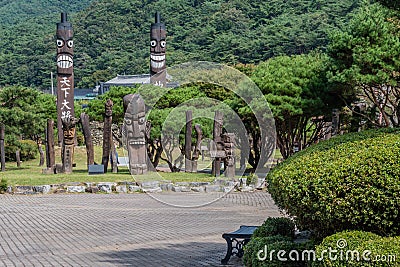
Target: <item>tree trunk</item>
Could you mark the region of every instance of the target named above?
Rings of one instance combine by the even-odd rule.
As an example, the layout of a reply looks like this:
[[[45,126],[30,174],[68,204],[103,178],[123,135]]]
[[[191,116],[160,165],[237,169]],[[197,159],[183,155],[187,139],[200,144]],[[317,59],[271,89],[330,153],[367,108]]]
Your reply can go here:
[[[191,110],[187,110],[186,113],[186,122],[185,141],[185,151],[184,149],[185,155],[185,172],[192,172],[191,149],[192,145],[192,112]]]

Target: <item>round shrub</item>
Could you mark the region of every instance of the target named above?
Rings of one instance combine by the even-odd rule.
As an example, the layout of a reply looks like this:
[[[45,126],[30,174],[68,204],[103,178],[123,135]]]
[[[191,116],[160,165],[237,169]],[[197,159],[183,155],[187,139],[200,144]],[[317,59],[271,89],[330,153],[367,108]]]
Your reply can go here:
[[[327,266],[335,267],[358,266],[396,266],[397,255],[400,250],[400,237],[381,237],[373,233],[360,231],[345,231],[326,237],[321,244],[316,247],[316,252],[317,260],[312,262],[312,267]],[[332,254],[328,254],[329,250]]]
[[[272,236],[279,235],[293,239],[295,234],[295,226],[294,222],[290,219],[285,217],[270,217],[265,220],[263,224],[254,231],[253,236],[254,237],[267,237]]]
[[[400,129],[380,129],[348,134],[336,137],[312,146],[296,154],[273,169],[267,176],[268,189],[277,205],[294,218],[299,228],[313,230],[315,234],[324,237],[343,230],[361,230],[373,232],[386,236],[400,235],[400,222],[398,218],[400,209]]]
[[[292,241],[290,237],[278,236],[262,237],[257,237],[253,238],[248,242],[244,248],[245,251],[243,259],[244,263],[246,267],[259,267],[276,266],[274,267],[283,266],[295,266],[297,267],[306,266],[306,262],[301,260],[301,255],[302,251],[305,247],[305,245],[296,243]],[[279,251],[284,251],[284,254],[279,254]],[[293,251],[296,253],[290,253]]]

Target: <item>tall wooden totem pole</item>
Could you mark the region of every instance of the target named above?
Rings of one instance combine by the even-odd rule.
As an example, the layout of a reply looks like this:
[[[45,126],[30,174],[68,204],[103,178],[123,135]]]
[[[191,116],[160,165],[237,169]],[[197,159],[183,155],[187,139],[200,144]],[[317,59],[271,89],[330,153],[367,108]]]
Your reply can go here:
[[[150,40],[150,83],[158,86],[165,87],[166,85],[166,31],[165,24],[161,22],[161,17],[159,12],[156,12],[155,17],[155,23],[151,23]]]
[[[131,94],[125,96],[123,100],[125,109],[125,115],[124,120],[123,131],[126,136],[125,141],[128,152],[129,162],[129,167],[131,174],[144,174],[148,171],[147,162],[146,134],[145,104],[144,101],[139,94]]]
[[[72,172],[72,165],[74,150],[75,128],[74,107],[74,85],[73,62],[73,31],[72,24],[67,21],[67,13],[61,13],[61,22],[57,23],[56,37],[57,39],[57,101],[58,123],[58,130],[59,144],[62,139],[62,152],[63,172],[68,173]]]

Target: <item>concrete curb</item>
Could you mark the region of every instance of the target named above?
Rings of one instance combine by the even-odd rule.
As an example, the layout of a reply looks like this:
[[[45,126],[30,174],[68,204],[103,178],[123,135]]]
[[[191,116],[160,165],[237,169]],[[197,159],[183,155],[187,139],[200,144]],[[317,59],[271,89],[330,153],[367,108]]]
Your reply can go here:
[[[8,186],[6,193],[11,194],[18,194],[25,195],[40,194],[63,193],[104,193],[108,194],[113,193],[144,193],[181,192],[205,193],[218,192],[228,192],[232,191],[252,192],[258,189],[262,189],[259,184],[255,185],[248,185],[233,181],[221,180],[217,180],[212,183],[206,182],[179,182],[173,183],[170,181],[159,181],[131,182],[127,181],[118,183],[114,182],[80,182],[61,184],[42,185],[30,186]]]

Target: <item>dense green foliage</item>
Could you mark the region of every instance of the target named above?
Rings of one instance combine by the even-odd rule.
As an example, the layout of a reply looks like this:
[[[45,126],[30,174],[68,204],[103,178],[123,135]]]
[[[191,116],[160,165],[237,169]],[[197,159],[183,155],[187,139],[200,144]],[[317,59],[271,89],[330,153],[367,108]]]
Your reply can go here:
[[[5,149],[5,153],[6,161],[16,161],[16,151],[19,150],[20,154],[20,159],[21,161],[25,161],[36,158],[38,154],[38,150],[37,145],[34,141],[30,140],[16,140],[15,142],[9,143],[6,145]]]
[[[400,234],[400,226],[398,218],[400,207],[400,170],[399,166],[400,150],[400,137],[398,129],[386,129],[384,130],[372,130],[339,136],[312,146],[294,155],[272,170],[267,177],[269,191],[279,207],[286,210],[289,215],[294,216],[297,225],[302,229],[314,230],[316,235],[323,237],[342,230],[351,229],[357,229],[375,232],[385,236]]]
[[[299,267],[306,266],[305,262],[298,260],[292,260],[285,261],[279,260],[277,256],[278,254],[277,252],[282,250],[288,252],[293,250],[298,251],[300,255],[303,249],[303,245],[295,243],[291,240],[281,236],[271,236],[269,237],[260,237],[252,238],[249,242],[245,247],[245,253],[243,259],[244,263],[246,267]],[[262,257],[267,257],[263,260],[258,260],[258,255]],[[259,250],[263,250],[263,253],[258,254]],[[287,254],[284,256],[289,259]],[[275,253],[270,254],[273,250]],[[265,254],[265,248],[267,249]]]
[[[77,0],[60,2],[55,0],[35,0],[29,1],[18,0],[14,1],[0,1],[0,22],[2,26],[0,29],[0,87],[8,85],[16,85],[31,86],[43,89],[49,89],[51,85],[50,78],[50,73],[56,71],[55,61],[56,49],[54,36],[56,28],[56,23],[60,21],[60,12],[67,10],[69,14],[69,19],[75,17],[74,13],[86,8],[92,0]]]
[[[305,53],[319,47],[327,47],[327,31],[347,21],[349,15],[358,7],[360,0],[332,1],[239,1],[190,1],[176,0],[172,1],[102,0],[96,1],[79,14],[74,13],[88,5],[89,1],[70,1],[61,6],[59,2],[49,1],[14,1],[0,6],[0,14],[4,13],[3,19],[6,23],[0,31],[2,37],[0,41],[0,86],[18,84],[46,89],[50,87],[49,75],[51,71],[55,72],[54,56],[56,47],[54,43],[55,25],[59,20],[59,8],[70,12],[69,19],[74,24],[75,40],[75,77],[78,87],[93,87],[97,81],[105,81],[117,74],[148,73],[149,57],[148,35],[155,11],[160,11],[168,33],[167,62],[169,66],[179,63],[196,60],[214,61],[231,64],[244,63],[257,63],[277,55]],[[47,8],[45,15],[43,6]],[[11,10],[8,15],[6,10]]]
[[[292,239],[294,238],[295,232],[295,225],[293,221],[291,219],[283,217],[268,217],[261,226],[257,228],[255,232],[253,233],[253,237],[263,237],[274,236],[278,235],[288,237]]]
[[[34,142],[40,143],[44,136],[44,131],[48,119],[52,119],[56,122],[56,104],[55,97],[49,94],[42,93],[35,89],[19,86],[10,86],[0,89],[0,122],[5,125],[5,141],[6,147],[5,151],[7,160],[15,160],[15,154],[16,150],[20,150],[21,160],[25,160],[33,158],[37,155],[37,147]]]
[[[347,25],[339,30],[331,32],[330,43],[328,47],[328,53],[331,59],[330,79],[338,84],[338,90],[343,94],[354,95],[360,101],[368,103],[369,108],[365,110],[364,115],[373,114],[367,118],[375,124],[381,126],[396,126],[400,125],[400,114],[399,110],[400,102],[400,77],[398,71],[400,68],[400,33],[399,28],[400,14],[384,7],[379,4],[365,4]],[[381,117],[377,119],[376,110],[380,113]],[[375,112],[369,112],[372,108]]]
[[[399,266],[395,264],[398,260],[398,253],[400,250],[400,237],[383,237],[369,232],[357,231],[343,231],[327,237],[323,240],[321,244],[316,247],[316,257],[323,259],[319,260],[315,260],[312,265],[313,267],[322,266],[340,267],[351,266]],[[323,253],[323,250],[332,252],[330,258],[328,253]]]
[[[331,93],[326,76],[328,61],[327,57],[322,53],[314,53],[292,56],[280,56],[271,59],[258,65],[255,69],[252,78],[263,93],[271,108],[275,121],[277,133],[277,146],[285,159],[292,154],[295,143],[302,148],[304,148],[315,142],[320,130],[316,126],[314,132],[310,131],[310,121],[312,117],[323,115],[329,115],[333,107],[340,107],[341,101],[338,101],[337,95]],[[307,132],[312,132],[308,136]]]
[[[0,0],[0,24],[4,26],[4,25],[13,24],[24,21],[29,20],[35,17],[43,17],[49,14],[54,13],[58,13],[66,11],[71,12],[75,12],[80,11],[87,7],[94,0],[72,0],[68,1],[52,0],[32,0],[28,1],[22,0],[15,0],[11,1],[7,0]]]
[[[311,243],[308,242],[304,243],[298,243],[294,242],[295,232],[295,225],[291,219],[282,217],[275,218],[269,217],[253,234],[250,241],[246,245],[244,248],[244,253],[243,260],[246,267],[289,266],[306,266],[306,262],[301,260],[301,256],[297,259],[291,260],[290,256],[296,257],[296,255],[289,255],[290,251],[294,250],[298,252],[298,256],[300,256],[303,250],[311,248]],[[278,256],[277,252],[283,250],[287,253],[287,254]],[[282,257],[288,259],[286,261],[280,260],[279,257]]]
[[[42,93],[34,89],[18,86],[11,86],[0,89],[0,122],[5,123],[6,135],[6,143],[8,140],[11,144],[16,138],[31,138],[35,135],[42,134],[45,127],[47,119],[52,119],[56,121],[56,105],[54,96]]]
[[[108,99],[111,99],[113,102],[113,113],[112,119],[114,124],[122,125],[124,117],[123,102],[123,98],[125,95],[132,94],[136,93],[137,88],[133,87],[113,87],[110,91],[89,102],[87,110],[83,110],[90,116],[90,120],[103,121],[104,119],[105,104]]]

